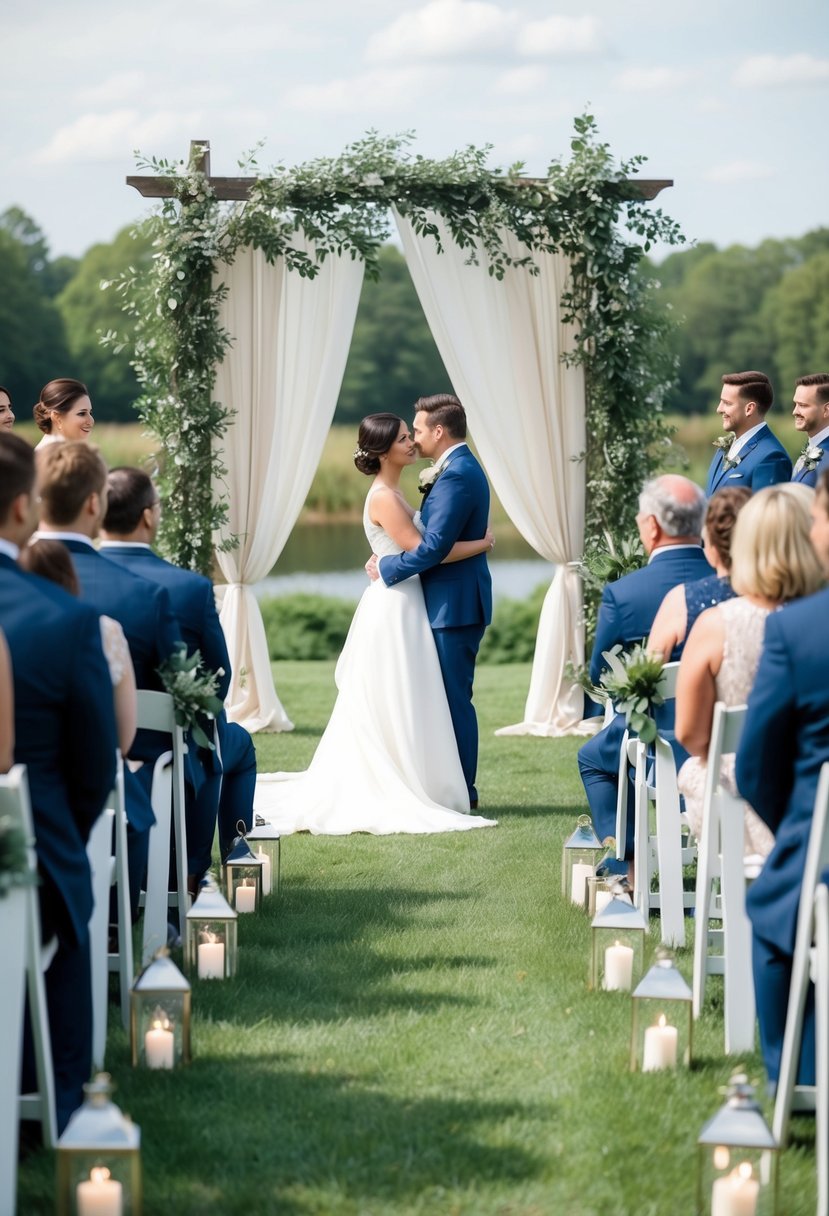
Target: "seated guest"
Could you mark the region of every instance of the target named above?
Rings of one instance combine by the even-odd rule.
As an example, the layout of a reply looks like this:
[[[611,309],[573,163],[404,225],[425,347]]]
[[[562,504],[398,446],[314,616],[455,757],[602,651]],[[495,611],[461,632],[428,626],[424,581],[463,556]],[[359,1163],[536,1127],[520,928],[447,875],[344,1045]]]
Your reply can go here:
[[[0,430],[12,431],[15,419],[15,415],[12,409],[11,397],[6,387],[0,386]]]
[[[159,497],[148,475],[136,468],[115,468],[108,473],[108,511],[103,524],[101,550],[109,559],[166,589],[190,654],[199,649],[205,667],[220,674],[218,694],[223,700],[230,685],[230,660],[215,605],[213,585],[208,578],[165,561],[152,551],[160,518]],[[256,774],[256,756],[251,736],[241,725],[229,723],[223,711],[217,721],[221,758],[203,748],[198,751],[207,778],[195,798],[188,798],[188,869],[195,882],[210,866],[213,837],[218,814],[220,847],[223,857],[233,843],[239,819],[251,828]]]
[[[12,434],[0,434],[0,622],[11,654],[14,683],[15,761],[27,765],[40,883],[38,890],[44,941],[57,937],[57,951],[45,977],[55,1081],[58,1128],[61,1132],[83,1097],[82,1086],[89,1078],[92,1065],[92,1004],[88,924],[94,901],[85,844],[92,828],[114,783],[117,744],[111,681],[102,649],[97,612],[58,587],[20,569],[15,560],[36,526],[35,463],[33,448]],[[34,1084],[33,1054],[24,1053],[24,1088]]]
[[[652,627],[648,643],[649,652],[667,655],[686,639],[699,615],[705,610],[733,596],[729,575],[731,563],[731,538],[738,511],[751,499],[750,491],[744,488],[727,488],[716,493],[709,501],[702,533],[703,551],[714,573],[689,584],[680,584],[667,594],[658,611]]]
[[[47,447],[38,456],[38,484],[41,501],[40,537],[61,541],[71,554],[84,601],[121,624],[129,646],[137,688],[164,691],[157,669],[181,644],[180,631],[165,591],[108,560],[94,549],[92,541],[98,534],[106,506],[106,467],[97,450],[82,442],[64,442]],[[139,729],[128,758],[144,763],[138,774],[133,774],[129,765],[125,765],[125,792],[128,823],[128,846],[132,911],[137,916],[138,900],[146,864],[150,829],[155,819],[150,805],[150,785],[154,760],[168,745],[168,737]]]
[[[111,617],[101,615],[99,619],[103,647],[112,679],[119,748],[124,757],[128,754],[135,737],[137,712],[135,679],[128,645],[120,624]],[[74,596],[80,596],[80,587],[71,556],[65,545],[56,540],[40,539],[22,549],[19,559],[20,567],[57,584]]]
[[[606,664],[601,654],[619,643],[626,647],[647,637],[658,609],[666,594],[678,584],[692,582],[712,573],[699,543],[705,505],[701,488],[679,475],[665,475],[647,483],[640,494],[637,524],[643,546],[649,558],[647,567],[624,576],[604,589],[590,666],[590,680],[597,685]],[[625,719],[619,714],[579,750],[578,763],[597,835],[602,841],[615,836],[619,757]],[[666,706],[659,716],[660,729],[669,732],[673,724],[672,707]],[[628,800],[630,823],[627,836],[632,856],[632,831],[633,797]],[[677,658],[682,648],[679,644],[668,658]]]
[[[736,780],[739,791],[775,835],[775,842],[762,871],[747,892],[747,910],[753,928],[753,966],[761,1046],[770,1085],[777,1084],[789,993],[801,886],[820,769],[829,756],[829,656],[821,644],[829,617],[829,589],[823,589],[768,616],[762,653],[748,705],[747,718],[736,761]],[[812,508],[812,541],[825,575],[829,575],[829,472],[820,475]],[[815,1084],[813,1007],[807,1010],[800,1063],[800,1084]]]
[[[811,487],[815,487],[819,471],[829,467],[829,373],[818,373],[801,377],[797,380],[793,401],[793,414],[796,430],[805,437],[804,447],[794,466],[792,480],[802,482]]]
[[[764,420],[773,403],[773,390],[768,377],[762,372],[747,371],[722,376],[723,386],[717,412],[721,417],[724,435],[732,438],[730,445],[724,449],[720,447],[711,461],[706,488],[707,496],[726,486],[745,486],[755,491],[766,486],[791,480],[792,466],[788,455]]]
[[[823,583],[822,571],[809,537],[812,490],[792,482],[758,491],[740,513],[734,530],[732,584],[739,597],[703,612],[690,634],[681,660],[676,697],[676,737],[691,755],[678,774],[678,785],[685,798],[685,808],[694,836],[701,836],[706,764],[715,701],[730,707],[746,704],[759,662],[768,614],[783,604],[816,591]],[[775,837],[750,808],[746,813],[746,855],[767,856]],[[721,783],[735,795],[734,755],[722,759]]]
[[[14,734],[13,682],[10,658],[5,638],[0,630],[0,773],[7,773],[13,764]]]
[[[50,444],[60,441],[89,441],[94,424],[91,402],[87,388],[82,382],[69,378],[58,378],[47,383],[41,391],[40,397],[33,409],[34,419],[43,435],[35,450],[41,450]]]

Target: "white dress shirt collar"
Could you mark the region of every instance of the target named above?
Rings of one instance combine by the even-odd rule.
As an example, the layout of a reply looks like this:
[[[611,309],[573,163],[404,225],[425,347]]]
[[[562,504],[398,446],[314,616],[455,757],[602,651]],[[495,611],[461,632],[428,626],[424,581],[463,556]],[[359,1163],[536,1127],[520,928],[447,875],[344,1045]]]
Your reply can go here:
[[[702,551],[700,545],[691,543],[682,543],[684,544],[666,545],[661,545],[656,547],[649,556],[648,561],[649,565],[661,554],[669,552],[674,552],[691,549]]]
[[[460,448],[468,446],[466,441],[460,441],[444,451],[434,464],[438,468],[442,467],[450,455],[451,454]]]
[[[16,562],[19,556],[19,547],[12,542],[0,537],[0,554],[3,554],[10,558]]]
[[[92,540],[88,536],[73,531],[47,530],[37,530],[33,536],[32,540],[49,540],[70,541],[79,542],[84,544],[94,551],[95,547]]]
[[[753,427],[735,440],[724,454],[728,460],[733,460],[736,455],[754,438],[758,435],[762,428],[768,425],[763,421]]]
[[[152,548],[150,544],[143,542],[131,542],[119,540],[101,540],[100,549],[104,550],[113,547],[141,550],[148,550],[152,552]]]

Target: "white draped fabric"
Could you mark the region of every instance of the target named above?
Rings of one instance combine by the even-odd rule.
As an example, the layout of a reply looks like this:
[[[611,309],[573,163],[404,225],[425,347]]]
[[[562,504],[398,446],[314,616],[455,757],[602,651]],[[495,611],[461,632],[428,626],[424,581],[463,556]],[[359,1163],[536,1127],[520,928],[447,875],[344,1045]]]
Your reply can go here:
[[[229,288],[221,309],[221,321],[235,341],[217,370],[215,397],[236,414],[222,442],[227,473],[222,487],[230,502],[227,534],[239,537],[239,547],[216,556],[227,585],[217,587],[233,673],[226,705],[229,718],[253,732],[291,730],[293,726],[274,689],[264,624],[251,586],[267,575],[283,549],[306,498],[329,431],[347,359],[363,277],[363,262],[334,256],[327,257],[314,280],[287,269],[282,258],[270,266],[259,250],[245,249],[217,275]],[[294,243],[303,248],[302,232],[295,235]],[[305,240],[304,247],[313,257],[313,246]]]
[[[407,219],[395,213],[409,268],[430,328],[453,384],[469,415],[471,432],[498,497],[523,536],[544,559],[559,565],[543,605],[523,722],[496,732],[550,736],[581,733],[583,694],[564,674],[567,661],[579,666],[584,660],[581,580],[574,565],[582,553],[584,534],[584,464],[576,459],[585,448],[585,388],[582,368],[565,366],[559,355],[573,347],[573,329],[561,323],[559,302],[570,266],[562,255],[535,255],[539,276],[519,268],[509,269],[501,282],[489,274],[486,253],[478,249],[479,266],[467,265],[468,253],[457,246],[438,215],[430,216],[440,229],[444,253],[437,253],[434,239],[418,237]],[[527,250],[510,234],[504,236],[511,257],[524,256]]]

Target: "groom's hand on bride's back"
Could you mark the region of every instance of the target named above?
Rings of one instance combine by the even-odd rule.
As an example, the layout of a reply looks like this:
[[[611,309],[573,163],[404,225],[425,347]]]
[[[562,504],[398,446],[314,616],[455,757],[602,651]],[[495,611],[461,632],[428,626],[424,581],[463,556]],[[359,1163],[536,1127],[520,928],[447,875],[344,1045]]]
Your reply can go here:
[[[378,563],[378,559],[376,554],[372,554],[365,566],[366,573],[371,580],[375,581],[379,578]]]

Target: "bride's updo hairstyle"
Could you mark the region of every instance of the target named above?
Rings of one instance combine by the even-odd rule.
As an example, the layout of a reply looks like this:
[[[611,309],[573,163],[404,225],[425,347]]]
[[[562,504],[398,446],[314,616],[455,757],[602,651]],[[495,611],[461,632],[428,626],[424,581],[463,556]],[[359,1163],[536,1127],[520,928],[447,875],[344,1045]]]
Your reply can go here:
[[[80,398],[89,395],[87,387],[80,381],[69,378],[58,378],[47,383],[41,391],[39,400],[33,408],[34,420],[41,431],[49,435],[52,431],[52,412],[56,411],[61,414],[67,413]]]
[[[354,453],[354,462],[357,469],[367,475],[376,475],[380,469],[380,456],[385,455],[397,438],[403,420],[397,415],[390,413],[377,413],[365,417],[360,424],[357,447]]]

